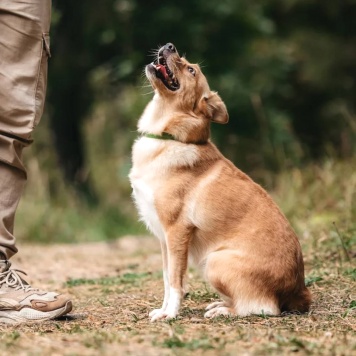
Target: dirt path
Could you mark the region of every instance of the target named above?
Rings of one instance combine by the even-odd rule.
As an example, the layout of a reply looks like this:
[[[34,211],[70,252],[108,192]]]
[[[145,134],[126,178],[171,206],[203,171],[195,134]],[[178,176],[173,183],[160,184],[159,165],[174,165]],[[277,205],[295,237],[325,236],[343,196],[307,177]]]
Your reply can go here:
[[[258,355],[273,354],[286,355],[298,351],[300,355],[356,355],[355,327],[355,309],[351,307],[355,301],[354,283],[348,274],[326,267],[318,271],[323,279],[312,284],[311,288],[314,298],[313,310],[307,315],[292,315],[271,318],[258,316],[243,318],[220,318],[209,320],[203,318],[205,305],[218,298],[204,283],[195,270],[189,270],[188,277],[189,296],[184,302],[178,319],[170,322],[149,323],[148,312],[161,305],[163,294],[163,285],[161,271],[161,260],[158,240],[151,237],[125,237],[115,241],[67,245],[21,245],[19,254],[12,260],[14,267],[25,270],[28,274],[28,281],[35,287],[67,293],[73,298],[74,308],[68,317],[43,323],[17,326],[0,326],[0,355],[5,356],[23,355],[27,356],[48,355],[88,356],[95,355],[207,355]]]
[[[47,288],[53,287],[53,283],[60,284],[72,279],[93,279],[116,276],[132,269],[127,267],[137,264],[140,270],[161,269],[161,263],[159,245],[155,238],[146,236],[142,237],[136,237],[128,236],[114,241],[89,243],[82,244],[44,245],[26,245],[20,246],[19,252],[12,260],[13,266],[24,270],[28,275],[28,281],[36,287]]]

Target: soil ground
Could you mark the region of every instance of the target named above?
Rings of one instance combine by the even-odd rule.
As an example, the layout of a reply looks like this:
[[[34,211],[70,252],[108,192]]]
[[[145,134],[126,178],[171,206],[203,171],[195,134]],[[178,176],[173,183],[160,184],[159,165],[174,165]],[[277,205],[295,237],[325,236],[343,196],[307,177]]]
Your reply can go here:
[[[278,317],[257,316],[242,318],[220,318],[209,320],[203,318],[205,305],[219,298],[204,282],[195,270],[189,270],[188,279],[189,294],[183,303],[179,318],[175,321],[150,323],[148,317],[149,311],[160,306],[163,294],[163,287],[159,244],[154,237],[132,237],[128,236],[114,241],[67,245],[20,245],[20,253],[12,259],[14,267],[27,271],[29,283],[39,288],[67,293],[73,298],[74,309],[67,317],[42,323],[12,326],[0,326],[0,354],[4,356],[11,355],[210,355],[288,355],[296,351],[300,355],[356,355],[356,317],[354,269],[348,267],[342,269],[332,264],[318,267],[320,277],[313,275],[308,279],[314,300],[310,313],[303,315],[286,315]],[[307,276],[311,273],[307,266]]]

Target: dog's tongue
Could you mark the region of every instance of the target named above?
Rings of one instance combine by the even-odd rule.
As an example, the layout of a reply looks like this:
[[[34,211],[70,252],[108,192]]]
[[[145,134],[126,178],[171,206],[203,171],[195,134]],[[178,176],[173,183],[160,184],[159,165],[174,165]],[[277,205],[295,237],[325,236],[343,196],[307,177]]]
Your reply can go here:
[[[165,79],[167,79],[168,75],[166,71],[166,70],[165,66],[164,66],[160,64],[158,65],[157,66],[158,70],[162,73]]]

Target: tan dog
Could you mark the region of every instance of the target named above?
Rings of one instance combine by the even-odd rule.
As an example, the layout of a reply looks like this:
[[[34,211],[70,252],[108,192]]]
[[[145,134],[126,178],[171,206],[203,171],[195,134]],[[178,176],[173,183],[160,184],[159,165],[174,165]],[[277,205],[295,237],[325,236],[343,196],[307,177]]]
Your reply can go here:
[[[265,191],[224,157],[209,140],[210,122],[227,123],[228,114],[225,106],[218,94],[210,91],[208,84],[198,65],[189,63],[186,59],[179,56],[173,44],[169,43],[159,50],[156,61],[146,66],[146,74],[155,91],[153,99],[147,106],[139,121],[138,130],[143,134],[135,143],[133,149],[133,166],[130,175],[134,198],[141,217],[153,234],[159,238],[162,252],[165,293],[162,307],[149,313],[152,321],[177,317],[184,293],[183,284],[187,268],[188,255],[202,269],[206,279],[221,295],[223,302],[216,302],[209,305],[204,317],[212,317],[220,315],[236,315],[243,316],[254,314],[276,315],[284,311],[308,312],[311,299],[309,291],[305,288],[303,258],[298,240],[288,221]]]

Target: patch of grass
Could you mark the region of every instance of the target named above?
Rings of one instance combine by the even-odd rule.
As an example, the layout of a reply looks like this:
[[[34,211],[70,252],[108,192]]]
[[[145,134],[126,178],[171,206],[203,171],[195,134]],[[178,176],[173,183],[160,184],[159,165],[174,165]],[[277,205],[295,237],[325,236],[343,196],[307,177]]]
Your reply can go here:
[[[94,279],[78,278],[80,279],[71,279],[66,282],[67,287],[74,287],[82,285],[92,285],[109,286],[127,284],[134,284],[143,279],[148,277],[152,275],[151,273],[146,272],[142,273],[126,273],[121,276],[113,277],[106,277]]]
[[[179,338],[177,336],[173,336],[171,337],[166,339],[161,343],[162,347],[171,348],[169,349],[176,348],[183,348],[191,351],[200,349],[201,350],[205,350],[214,349],[214,346],[213,346],[208,338],[194,339],[187,341],[183,341]]]
[[[176,336],[172,336],[172,337],[165,339],[161,345],[164,347],[171,348],[176,348],[176,347],[180,348],[185,346],[185,344],[181,339]]]
[[[342,273],[346,276],[348,276],[354,281],[356,281],[356,268],[348,268]]]
[[[215,300],[219,299],[221,297],[215,292],[213,292],[207,289],[203,290],[195,290],[188,293],[187,298],[195,302],[205,303],[206,302],[212,302]]]
[[[213,345],[214,340],[207,335],[203,335],[199,338],[190,338],[186,330],[183,326],[179,324],[175,324],[174,327],[170,323],[170,336],[166,338],[161,342],[154,340],[152,344],[160,346],[164,348],[175,349],[183,349],[192,351],[197,350],[207,350],[216,348]]]
[[[352,300],[350,303],[350,304],[349,308],[352,309],[356,309],[356,300]]]
[[[120,339],[117,335],[103,331],[99,331],[93,335],[88,336],[84,338],[83,343],[85,347],[90,348],[97,350],[103,349],[108,343],[112,343]]]
[[[16,345],[18,341],[18,340],[21,336],[21,334],[19,331],[15,330],[11,332],[0,337],[0,343],[2,343],[7,346],[5,347],[10,347]]]
[[[356,311],[356,300],[351,300],[350,304],[349,304],[348,308],[345,312],[342,317],[344,318],[348,316],[350,312],[351,313],[355,311]]]
[[[315,283],[323,280],[323,278],[319,276],[309,276],[305,278],[305,283],[307,287],[308,287],[314,284]]]

